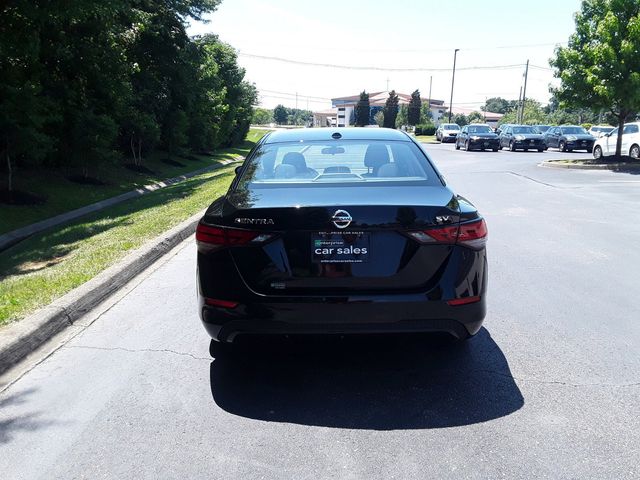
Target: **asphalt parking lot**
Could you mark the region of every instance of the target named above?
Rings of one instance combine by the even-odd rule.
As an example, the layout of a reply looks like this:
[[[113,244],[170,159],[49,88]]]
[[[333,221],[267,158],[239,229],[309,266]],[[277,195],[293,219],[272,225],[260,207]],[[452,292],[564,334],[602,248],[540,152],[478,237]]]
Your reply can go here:
[[[452,345],[438,337],[406,337],[244,341],[237,361],[211,358],[208,339],[196,316],[194,276],[195,245],[191,240],[145,275],[91,325],[0,394],[0,471],[4,478],[400,478],[640,478],[640,436],[640,175],[599,171],[557,170],[537,166],[544,159],[589,156],[583,153],[535,152],[464,152],[450,144],[425,146],[454,189],[474,202],[487,219],[489,230],[489,311],[482,332],[464,345]]]

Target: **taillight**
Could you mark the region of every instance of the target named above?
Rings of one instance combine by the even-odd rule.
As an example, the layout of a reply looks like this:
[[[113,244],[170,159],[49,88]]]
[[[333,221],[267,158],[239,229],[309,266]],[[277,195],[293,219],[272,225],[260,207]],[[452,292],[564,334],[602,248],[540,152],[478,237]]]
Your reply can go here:
[[[458,234],[458,243],[475,249],[480,249],[486,246],[488,235],[487,227],[484,219],[480,219],[480,220],[468,223],[460,224],[460,228]]]
[[[207,225],[199,223],[196,230],[196,239],[198,246],[207,251],[224,247],[263,243],[272,238],[273,234],[255,231]]]
[[[484,219],[480,219],[469,223],[463,223],[459,225],[442,227],[409,232],[407,233],[420,243],[460,244],[471,248],[478,249],[485,247],[488,233]]]
[[[232,309],[238,306],[239,303],[235,301],[224,300],[220,299],[208,298],[204,298],[204,303],[209,306],[219,307],[223,308]]]

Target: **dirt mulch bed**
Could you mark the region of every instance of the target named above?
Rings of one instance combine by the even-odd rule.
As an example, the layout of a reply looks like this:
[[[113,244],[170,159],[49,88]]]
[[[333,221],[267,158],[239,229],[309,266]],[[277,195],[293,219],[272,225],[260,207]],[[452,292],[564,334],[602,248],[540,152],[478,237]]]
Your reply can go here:
[[[32,193],[18,190],[14,190],[10,192],[4,189],[0,191],[0,203],[19,206],[24,206],[39,205],[46,202],[46,198]]]

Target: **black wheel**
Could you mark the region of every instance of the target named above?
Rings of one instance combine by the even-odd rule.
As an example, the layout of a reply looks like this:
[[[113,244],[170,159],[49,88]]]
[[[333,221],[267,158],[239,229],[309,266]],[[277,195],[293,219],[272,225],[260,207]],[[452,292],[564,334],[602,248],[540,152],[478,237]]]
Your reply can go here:
[[[587,151],[587,153],[591,153],[593,152],[593,148],[588,148]]]
[[[602,149],[598,144],[593,150],[593,156],[595,159],[599,159],[602,158],[603,154]]]
[[[470,151],[470,145],[468,139],[465,143],[465,149],[466,151]]]
[[[492,148],[492,150],[493,152],[497,152],[498,151],[498,147],[494,147],[496,148]]]
[[[562,152],[566,152],[567,150],[566,145],[564,141],[560,141],[559,144],[558,149]]]
[[[543,148],[539,148],[538,151],[540,153],[544,152],[544,149]]]
[[[515,144],[512,140],[509,145],[509,149],[511,152],[515,152],[516,151]]]
[[[483,147],[481,147],[481,151],[485,151],[485,148]]]
[[[458,150],[460,149],[459,143],[456,141],[455,144],[455,149]]]
[[[524,148],[524,151],[527,152],[528,152],[528,148]]]
[[[636,144],[635,144],[630,148],[629,155],[629,156],[635,159],[636,159],[640,158],[640,147]]]

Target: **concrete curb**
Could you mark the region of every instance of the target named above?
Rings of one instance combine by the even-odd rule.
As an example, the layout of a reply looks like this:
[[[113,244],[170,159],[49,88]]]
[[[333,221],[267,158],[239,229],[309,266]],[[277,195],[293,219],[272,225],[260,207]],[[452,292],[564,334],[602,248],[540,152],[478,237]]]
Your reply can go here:
[[[122,194],[88,205],[24,227],[11,231],[0,236],[0,252],[34,234],[45,230],[71,221],[81,217],[101,210],[128,200],[142,196],[155,191],[184,181],[195,176],[215,170],[236,162],[242,156],[238,156],[239,158],[235,160],[223,160],[216,164],[206,167],[175,177],[156,182]]]
[[[29,316],[0,330],[0,374],[4,373],[56,334],[68,327],[85,314],[94,308],[179,244],[194,234],[196,226],[205,211],[201,211],[133,252],[89,281]]]
[[[615,171],[634,170],[640,171],[640,164],[636,165],[630,164],[594,164],[590,165],[580,164],[572,164],[549,161],[544,161],[538,166],[549,168],[566,169],[589,170],[606,170]]]

